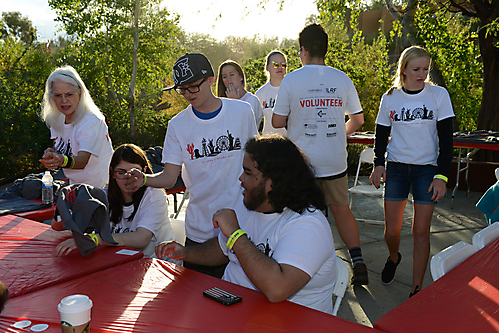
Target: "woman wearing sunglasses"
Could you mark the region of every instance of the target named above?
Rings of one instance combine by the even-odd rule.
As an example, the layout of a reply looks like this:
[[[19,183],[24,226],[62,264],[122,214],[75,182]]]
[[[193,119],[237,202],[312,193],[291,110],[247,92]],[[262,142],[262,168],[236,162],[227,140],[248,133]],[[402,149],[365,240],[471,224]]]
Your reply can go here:
[[[269,53],[266,58],[266,64],[265,68],[267,72],[268,82],[257,90],[255,94],[261,102],[263,107],[264,125],[262,134],[278,133],[286,136],[287,132],[285,128],[281,128],[277,129],[272,126],[272,114],[275,103],[281,82],[286,74],[287,68],[286,56],[282,52],[275,50]]]
[[[262,106],[258,98],[251,93],[245,90],[245,83],[246,81],[244,72],[241,66],[236,62],[232,60],[227,60],[219,66],[217,82],[217,97],[224,97],[241,100],[249,103],[252,107],[255,118],[257,129],[259,129],[259,126],[263,117]]]
[[[74,68],[70,66],[64,66],[54,70],[47,79],[46,84],[41,117],[50,129],[51,137],[54,141],[54,146],[46,149],[40,161],[46,169],[56,169],[60,167],[64,168],[64,173],[71,183],[84,183],[100,188],[104,187],[108,182],[108,175],[107,170],[113,150],[104,116],[92,99],[84,83]]]
[[[109,169],[109,184],[107,188],[107,194],[109,205],[111,231],[116,242],[121,246],[128,246],[142,251],[146,257],[156,257],[154,252],[156,244],[165,241],[173,240],[173,233],[168,216],[168,206],[166,193],[161,189],[143,186],[132,192],[126,189],[125,176],[133,169],[137,169],[147,174],[152,174],[152,169],[144,151],[134,144],[124,144],[117,148],[112,157]],[[58,256],[66,254],[77,248],[73,237],[57,245],[55,252]],[[98,244],[107,245],[112,245],[105,243],[98,235]]]

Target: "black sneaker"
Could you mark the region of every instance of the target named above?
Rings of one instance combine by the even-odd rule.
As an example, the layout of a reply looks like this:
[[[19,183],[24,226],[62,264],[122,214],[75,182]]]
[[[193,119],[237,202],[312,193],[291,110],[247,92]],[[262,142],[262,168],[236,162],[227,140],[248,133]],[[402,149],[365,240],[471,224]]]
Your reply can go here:
[[[410,292],[409,298],[410,298],[422,290],[420,289],[419,285],[417,285],[414,291],[415,292]]]
[[[353,270],[353,275],[351,281],[352,284],[356,286],[365,285],[369,284],[368,278],[368,274],[366,265],[363,263],[358,263],[354,265]]]
[[[383,283],[385,284],[389,284],[393,281],[397,267],[401,261],[401,255],[398,251],[398,259],[397,263],[394,263],[394,262],[390,260],[390,255],[388,258],[386,262],[383,270],[381,274],[381,278]]]

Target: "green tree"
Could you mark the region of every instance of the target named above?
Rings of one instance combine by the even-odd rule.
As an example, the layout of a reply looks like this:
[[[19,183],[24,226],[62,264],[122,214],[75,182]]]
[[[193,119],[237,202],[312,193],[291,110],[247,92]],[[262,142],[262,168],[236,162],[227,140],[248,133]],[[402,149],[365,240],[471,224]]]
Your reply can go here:
[[[132,141],[142,146],[157,145],[163,142],[167,123],[172,114],[159,110],[158,105],[165,107],[176,107],[167,103],[162,103],[162,95],[161,88],[170,82],[172,65],[183,51],[178,38],[180,32],[177,15],[173,15],[165,8],[161,8],[157,0],[133,0],[106,1],[50,0],[49,4],[57,12],[57,19],[72,38],[72,42],[57,61],[61,64],[67,63],[74,66],[88,85],[92,95],[108,120],[111,136],[115,144]]]
[[[2,12],[2,24],[0,28],[0,32],[1,38],[5,40],[10,38],[21,42],[25,45],[29,45],[35,41],[36,41],[36,30],[33,26],[31,21],[27,17],[23,17],[20,12]]]
[[[0,143],[0,184],[42,169],[38,159],[42,156],[44,149],[51,145],[49,129],[40,120],[37,115],[40,110],[40,105],[44,91],[44,82],[54,67],[47,48],[38,45],[34,47],[26,47],[23,42],[11,39],[0,42],[0,127],[2,131],[2,139]]]

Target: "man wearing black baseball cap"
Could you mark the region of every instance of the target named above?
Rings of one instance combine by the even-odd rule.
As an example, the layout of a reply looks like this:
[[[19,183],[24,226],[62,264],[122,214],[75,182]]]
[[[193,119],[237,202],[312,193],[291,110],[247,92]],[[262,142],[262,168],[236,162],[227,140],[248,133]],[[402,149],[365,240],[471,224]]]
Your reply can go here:
[[[175,183],[181,168],[183,180],[190,194],[190,198],[186,213],[186,246],[202,243],[217,236],[219,231],[212,226],[212,215],[221,208],[232,208],[242,198],[242,189],[238,180],[242,172],[242,163],[244,156],[243,148],[247,140],[258,134],[253,113],[250,104],[238,100],[214,97],[211,87],[215,81],[213,69],[208,59],[203,54],[189,53],[179,58],[173,66],[174,85],[162,90],[174,89],[190,103],[188,107],[169,121],[163,152],[164,171],[146,177],[140,170],[132,170],[128,182],[130,191],[144,185],[161,188],[171,188]],[[212,267],[202,266],[185,263],[186,267],[215,276],[222,277],[225,265]]]

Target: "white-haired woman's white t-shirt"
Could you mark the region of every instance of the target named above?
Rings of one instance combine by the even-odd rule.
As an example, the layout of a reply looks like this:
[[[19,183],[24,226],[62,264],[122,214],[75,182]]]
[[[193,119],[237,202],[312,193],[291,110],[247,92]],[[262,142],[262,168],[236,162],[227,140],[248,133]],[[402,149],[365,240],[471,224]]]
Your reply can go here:
[[[80,150],[91,154],[87,164],[84,169],[71,169],[65,168],[64,172],[71,184],[76,183],[82,183],[91,185],[95,187],[102,188],[108,183],[109,167],[113,151],[111,140],[108,134],[108,128],[104,120],[92,114],[84,116],[76,125],[70,124],[63,124],[62,133],[51,127],[51,137],[54,141],[54,147],[57,152],[69,156],[76,156]]]

